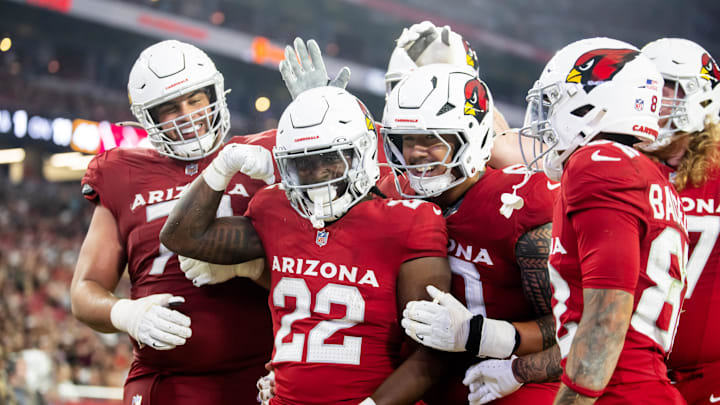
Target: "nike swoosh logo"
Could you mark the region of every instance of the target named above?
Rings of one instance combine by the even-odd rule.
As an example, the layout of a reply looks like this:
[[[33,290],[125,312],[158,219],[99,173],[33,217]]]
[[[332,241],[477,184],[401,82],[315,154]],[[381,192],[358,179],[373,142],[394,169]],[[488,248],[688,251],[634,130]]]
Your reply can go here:
[[[709,399],[709,400],[711,403],[715,403],[720,402],[720,397],[714,397],[714,396],[712,393]]]
[[[591,159],[594,161],[618,161],[622,160],[620,158],[607,156],[601,155],[599,150],[597,150],[591,155]]]
[[[547,187],[549,190],[553,190],[559,188],[561,184],[562,183],[556,183],[554,184],[549,181],[547,181]]]

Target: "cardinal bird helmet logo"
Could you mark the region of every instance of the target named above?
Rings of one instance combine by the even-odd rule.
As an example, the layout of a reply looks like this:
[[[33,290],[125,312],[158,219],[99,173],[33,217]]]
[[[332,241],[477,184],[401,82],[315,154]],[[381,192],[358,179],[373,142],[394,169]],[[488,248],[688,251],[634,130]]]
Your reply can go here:
[[[463,46],[465,51],[466,57],[466,61],[468,65],[477,70],[478,68],[478,62],[477,55],[474,49],[472,49],[467,41],[463,41]]]
[[[708,53],[704,53],[701,60],[702,64],[700,75],[705,78],[709,80],[712,84],[713,89],[720,81],[720,71],[716,63],[713,59]]]
[[[483,83],[477,79],[471,79],[464,86],[465,103],[464,110],[464,115],[472,115],[480,124],[488,110],[489,102],[488,91],[484,83]]]
[[[634,59],[640,52],[630,49],[596,49],[587,52],[580,56],[576,61],[572,69],[565,79],[569,83],[578,83],[582,84],[586,94],[603,82],[611,80],[626,64]]]

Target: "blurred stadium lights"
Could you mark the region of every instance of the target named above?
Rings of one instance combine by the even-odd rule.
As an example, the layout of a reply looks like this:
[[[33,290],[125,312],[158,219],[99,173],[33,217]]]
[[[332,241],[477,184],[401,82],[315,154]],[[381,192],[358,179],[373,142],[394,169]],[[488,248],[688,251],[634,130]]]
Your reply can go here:
[[[77,152],[68,152],[64,153],[57,153],[50,156],[47,160],[47,164],[53,167],[62,168],[64,167],[72,169],[80,169],[85,170],[89,162],[94,156],[92,155],[87,155]]]
[[[22,162],[25,158],[26,154],[24,148],[13,148],[11,149],[4,149],[0,150],[0,164],[9,164]]]
[[[48,63],[48,71],[50,74],[54,74],[58,72],[60,69],[60,63],[58,60],[54,59]]]
[[[263,112],[267,111],[270,107],[271,102],[269,98],[264,96],[261,96],[257,98],[255,103],[255,107],[258,112]]]
[[[0,51],[5,52],[9,50],[12,46],[12,41],[10,37],[5,37],[0,40]]]
[[[103,25],[161,39],[172,37],[193,43],[205,50],[217,53],[249,63],[257,64],[276,70],[279,62],[284,57],[283,50],[285,45],[275,44],[267,38],[199,22],[188,18],[154,10],[144,6],[110,0],[77,0],[69,1],[62,7],[56,7],[51,0],[13,0],[17,2],[38,6]],[[378,96],[385,96],[384,70],[327,55],[324,59],[328,71],[339,71],[341,67],[347,66],[351,69],[353,78],[348,87],[365,91]]]
[[[64,181],[77,180],[81,179],[94,155],[85,155],[78,152],[68,152],[64,153],[53,154],[43,162],[42,172],[45,179],[52,182],[57,181]]]

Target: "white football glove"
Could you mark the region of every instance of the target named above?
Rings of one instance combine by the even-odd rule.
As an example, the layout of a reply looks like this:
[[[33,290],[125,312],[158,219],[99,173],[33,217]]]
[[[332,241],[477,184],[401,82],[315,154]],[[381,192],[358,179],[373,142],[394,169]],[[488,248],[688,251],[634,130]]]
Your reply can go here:
[[[327,86],[332,86],[345,89],[350,77],[350,69],[347,67],[343,67],[334,80],[330,81],[327,72],[319,47],[315,40],[311,39],[307,41],[307,46],[301,38],[294,39],[294,48],[288,45],[285,49],[285,59],[279,63],[279,68],[281,75],[292,98],[295,99],[300,93],[313,88]]]
[[[510,359],[504,360],[497,360],[491,359],[483,361],[468,368],[463,383],[470,388],[470,393],[468,397],[470,405],[477,405],[484,404],[499,398],[504,397],[518,390],[523,385],[515,378],[512,368],[512,363],[518,357],[513,355]]]
[[[184,302],[184,298],[165,293],[166,294],[156,294],[134,300],[128,299],[120,299],[112,307],[110,316],[112,325],[119,330],[126,332],[142,346],[147,345],[159,350],[169,350],[186,343],[186,340],[193,334],[190,328],[191,322],[189,317],[175,310],[169,309],[168,305]]]
[[[275,397],[275,380],[274,371],[270,371],[268,374],[262,377],[257,381],[256,386],[258,390],[258,397],[261,405],[268,405],[271,398]]]
[[[469,322],[473,315],[467,308],[450,294],[443,292],[430,284],[425,289],[435,301],[412,301],[408,302],[403,312],[403,317],[401,324],[405,330],[406,334],[416,341],[426,346],[440,350],[454,352],[464,352],[469,333]]]
[[[203,177],[207,185],[216,191],[224,191],[232,178],[237,172],[241,172],[246,175],[254,179],[259,179],[264,181],[268,184],[273,184],[275,179],[274,174],[273,159],[271,153],[266,149],[258,145],[234,144],[227,145],[222,149],[211,163],[203,172]]]
[[[460,35],[452,31],[449,26],[437,27],[430,21],[424,21],[404,29],[397,41],[397,47],[404,49],[407,54],[418,67],[436,63],[445,63],[457,65],[469,65],[467,58],[467,52],[465,48],[465,42]],[[472,52],[474,57],[474,51],[470,49],[469,52]]]
[[[510,356],[515,348],[517,331],[510,322],[486,318],[481,315],[474,316],[466,307],[450,294],[443,292],[430,284],[425,289],[434,301],[411,301],[406,305],[401,323],[406,333],[413,339],[426,346],[440,350],[452,352],[460,352],[471,349],[476,356],[483,357],[506,358]],[[470,333],[474,333],[474,338],[469,342]],[[475,318],[474,326],[470,322]]]
[[[245,277],[254,280],[258,279],[261,275],[264,269],[265,260],[261,258],[233,265],[226,265],[210,263],[183,256],[179,256],[180,268],[185,273],[185,277],[193,283],[197,288],[207,284],[216,284],[224,282],[235,277]]]

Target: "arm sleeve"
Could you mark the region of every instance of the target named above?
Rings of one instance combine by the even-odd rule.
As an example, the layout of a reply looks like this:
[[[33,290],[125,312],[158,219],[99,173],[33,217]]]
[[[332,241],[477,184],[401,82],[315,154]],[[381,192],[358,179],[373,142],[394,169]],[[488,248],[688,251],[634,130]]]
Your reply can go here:
[[[634,294],[639,275],[640,259],[640,223],[636,216],[624,212],[606,208],[593,208],[574,213],[570,218],[578,240],[578,254],[581,267],[583,282],[583,288],[618,289]]]

